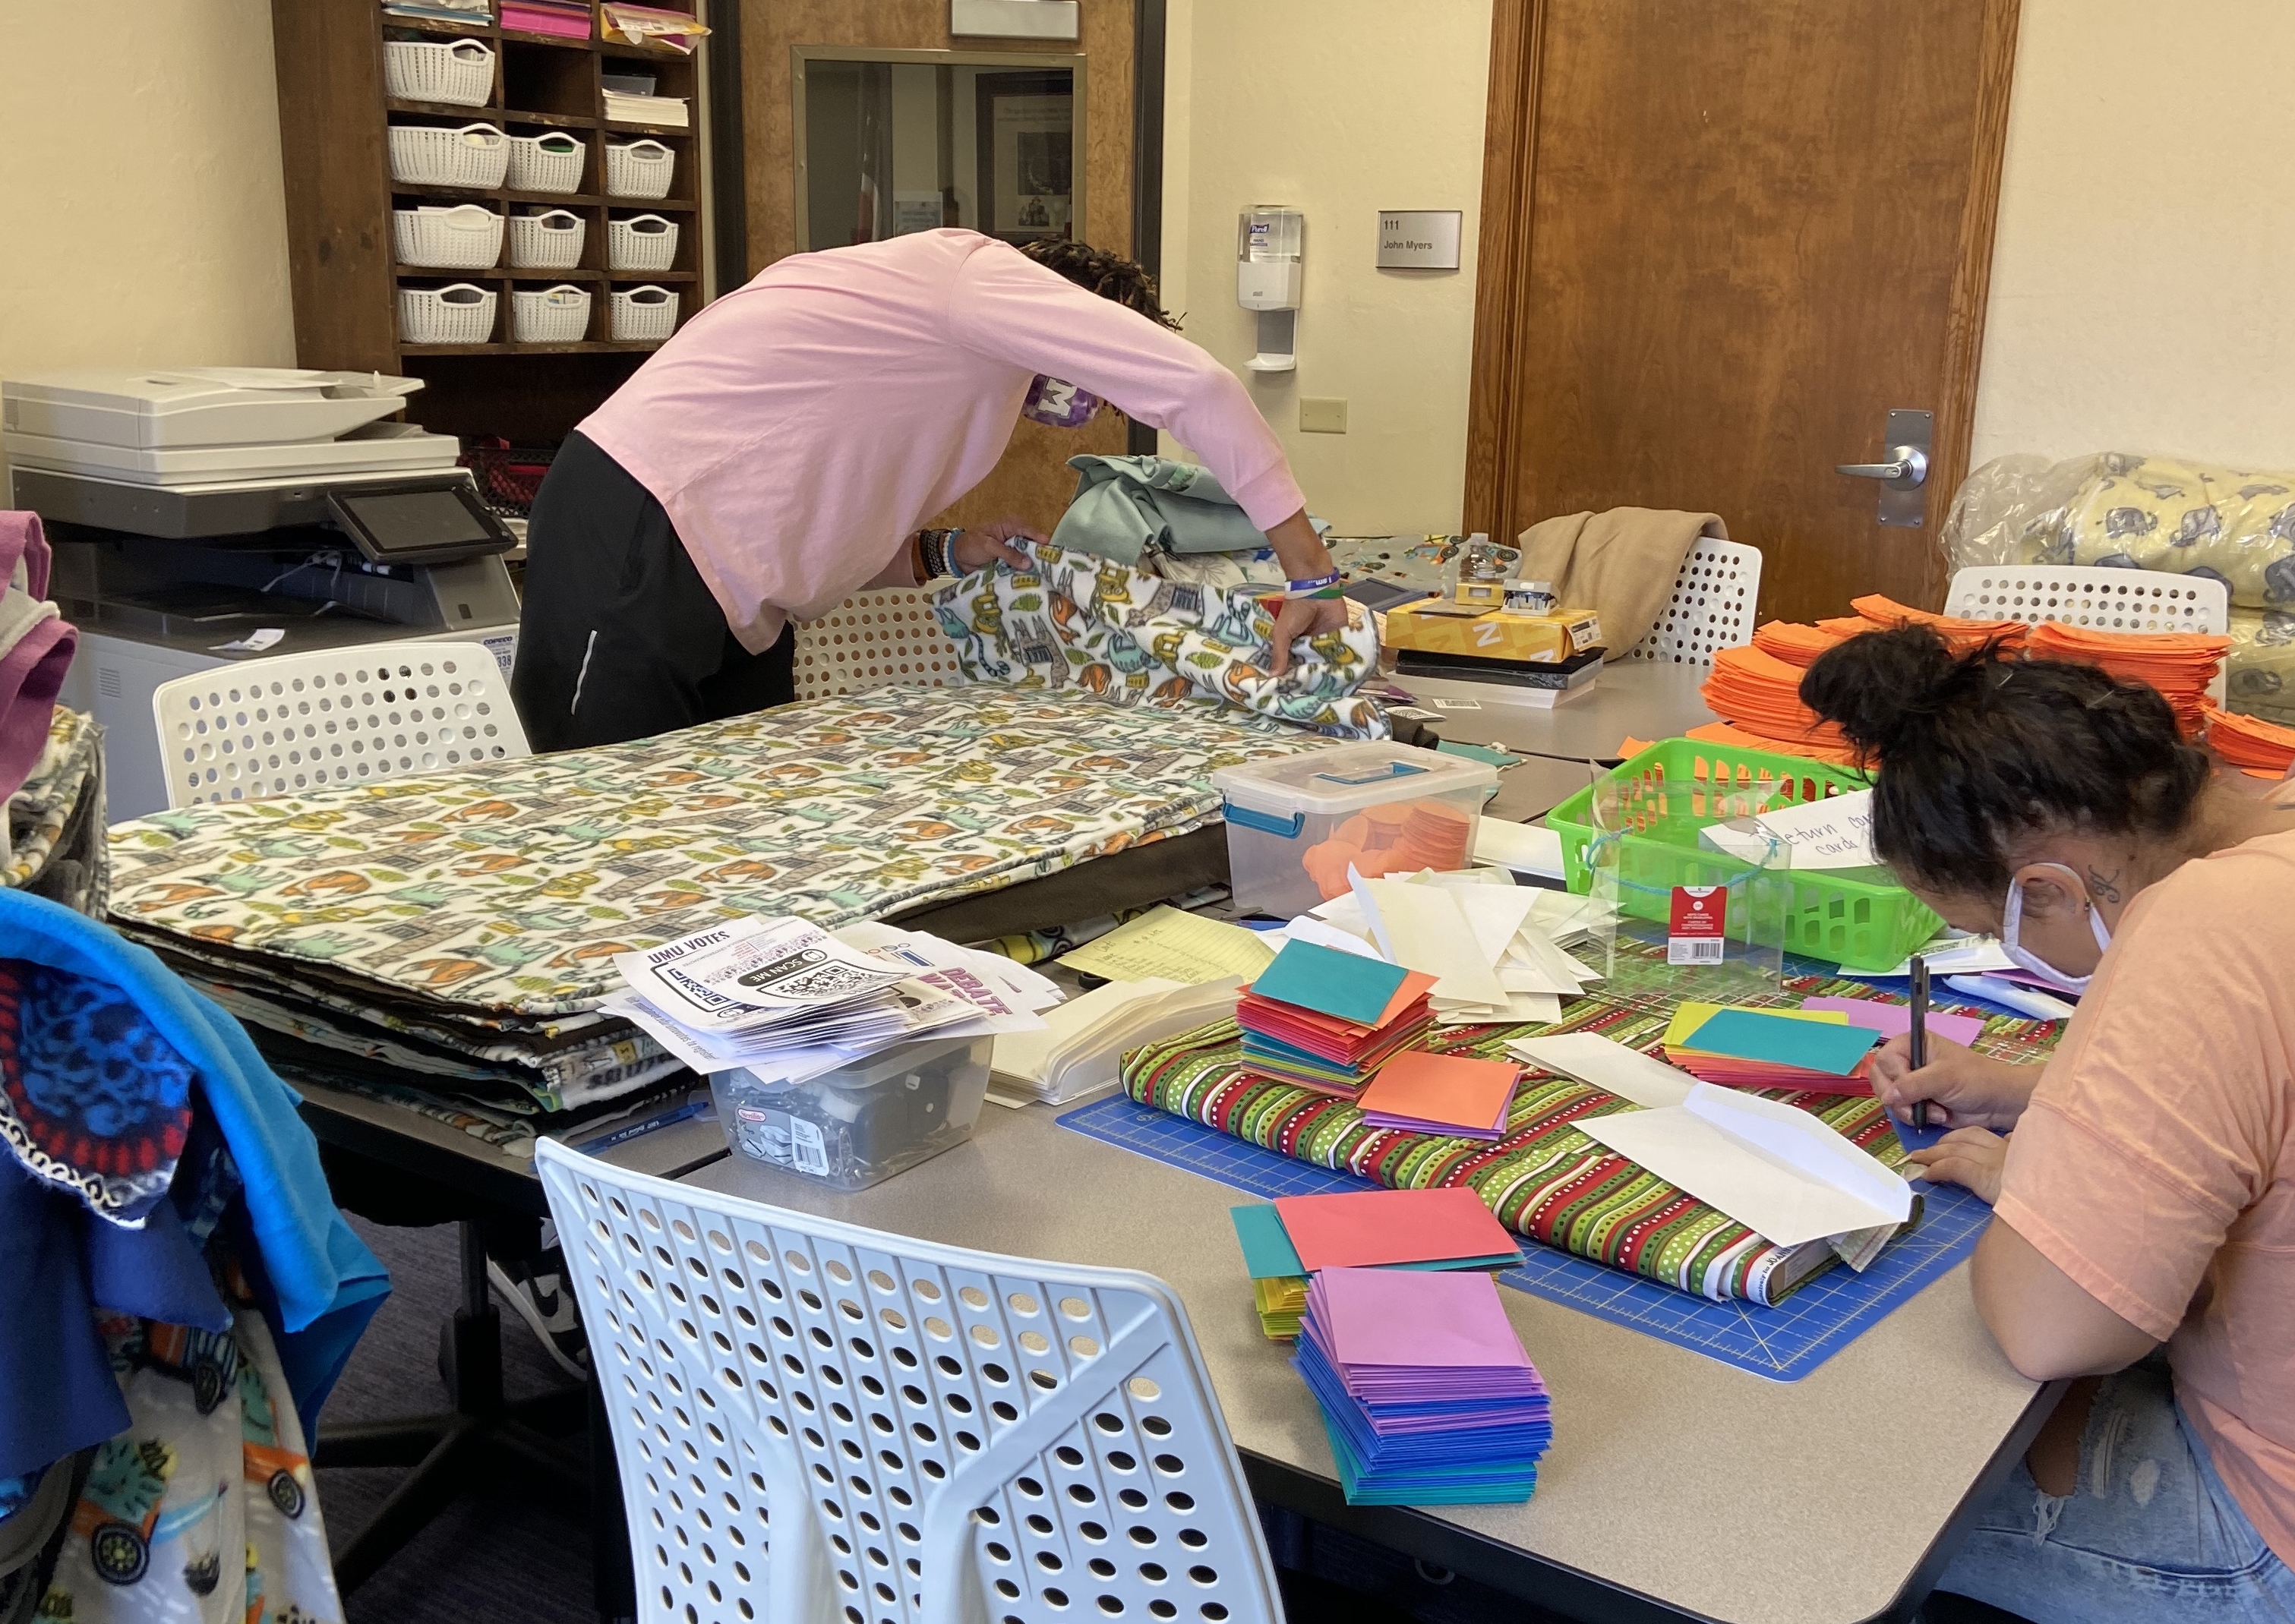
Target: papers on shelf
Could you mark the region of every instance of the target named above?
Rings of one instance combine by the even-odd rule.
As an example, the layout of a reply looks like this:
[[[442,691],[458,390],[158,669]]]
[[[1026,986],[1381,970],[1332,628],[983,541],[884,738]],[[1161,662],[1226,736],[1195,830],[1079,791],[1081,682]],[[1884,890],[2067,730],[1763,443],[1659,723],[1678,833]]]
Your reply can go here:
[[[1911,1190],[1903,1179],[1811,1114],[1790,1106],[1701,1082],[1693,1086],[1680,1104],[1585,1119],[1578,1124],[1589,1136],[1783,1247],[1903,1222],[1910,1216]]]
[[[1000,957],[874,922],[862,922],[831,934],[801,918],[750,917],[614,960],[625,982],[601,1007],[638,1024],[684,1064],[705,1073],[747,1068],[766,1081],[798,1081],[833,1071],[899,1042],[929,1035],[953,1040],[1041,1026],[1036,1012],[1059,1000],[1052,983]]]
[[[1009,1032],[996,1038],[991,1087],[1011,1095],[1057,1104],[1066,1103],[1118,1083],[1123,1053],[1232,1015],[1241,983],[1232,975],[1198,985],[1190,985],[1165,978],[1111,982],[1049,1011],[1038,1030]]]
[[[1250,982],[1266,969],[1280,943],[1269,944],[1258,932],[1160,905],[1108,934],[1066,953],[1058,962],[1067,969],[1112,981],[1139,981],[1156,977],[1191,985],[1236,976]]]
[[[684,98],[654,95],[637,95],[612,90],[601,91],[605,118],[609,122],[637,124],[677,128],[688,127],[690,121],[689,104]]]

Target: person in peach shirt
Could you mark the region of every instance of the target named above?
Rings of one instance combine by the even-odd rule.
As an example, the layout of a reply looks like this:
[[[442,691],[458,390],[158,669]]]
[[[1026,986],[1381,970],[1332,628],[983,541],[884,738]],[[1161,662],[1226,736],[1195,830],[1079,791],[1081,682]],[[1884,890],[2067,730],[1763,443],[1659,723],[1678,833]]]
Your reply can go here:
[[[1987,1506],[1940,1586],[2043,1623],[2295,1619],[2295,808],[2218,781],[2205,751],[2182,739],[2163,698],[2084,665],[2002,660],[1992,649],[1956,658],[1932,631],[1915,627],[1853,638],[1817,659],[1801,696],[1877,764],[1874,847],[1909,888],[1956,927],[1997,934],[2013,959],[2082,1001],[2046,1065],[2009,1065],[1936,1041],[1929,1064],[1913,1070],[1900,1039],[1876,1063],[1876,1092],[1898,1114],[1925,1099],[1953,1130],[1915,1158],[1930,1178],[1966,1186],[1995,1207],[1971,1269],[1977,1309],[2011,1363],[2033,1380],[2076,1379],[2024,1462]]]

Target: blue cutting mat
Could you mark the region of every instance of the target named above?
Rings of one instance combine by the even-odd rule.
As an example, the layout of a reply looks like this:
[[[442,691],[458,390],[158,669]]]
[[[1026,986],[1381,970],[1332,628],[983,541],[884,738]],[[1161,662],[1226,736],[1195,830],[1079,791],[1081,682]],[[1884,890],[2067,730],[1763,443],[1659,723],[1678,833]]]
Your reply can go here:
[[[1967,1256],[1989,1215],[1989,1208],[1957,1187],[1924,1186],[1925,1218],[1913,1234],[1891,1243],[1863,1275],[1836,1265],[1771,1309],[1708,1301],[1543,1246],[1525,1244],[1523,1265],[1497,1277],[1507,1285],[1773,1380],[1788,1383],[1804,1376]],[[1071,1110],[1057,1119],[1063,1127],[1264,1198],[1377,1187],[1368,1180],[1286,1157],[1167,1113],[1138,1105],[1118,1091]]]

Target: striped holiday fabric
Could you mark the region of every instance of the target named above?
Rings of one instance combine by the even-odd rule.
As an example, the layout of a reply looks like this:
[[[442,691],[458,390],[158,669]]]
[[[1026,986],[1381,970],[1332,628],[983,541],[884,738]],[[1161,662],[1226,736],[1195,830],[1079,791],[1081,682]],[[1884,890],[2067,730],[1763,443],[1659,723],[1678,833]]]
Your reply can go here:
[[[1496,1143],[1374,1128],[1352,1102],[1246,1073],[1240,1066],[1240,1030],[1231,1022],[1219,1022],[1126,1055],[1122,1081],[1131,1098],[1285,1155],[1398,1188],[1471,1187],[1508,1228],[1534,1241],[1710,1299],[1774,1305],[1834,1261],[1825,1242],[1781,1248],[1597,1143],[1576,1125],[1589,1118],[1635,1107],[1609,1092],[1526,1066],[1503,1134]],[[1507,1041],[1544,1032],[1595,1032],[1638,1049],[1653,1049],[1666,1025],[1667,1012],[1587,1001],[1554,1026],[1469,1027],[1443,1030],[1425,1045],[1435,1052],[1505,1060]],[[1879,1102],[1871,1098],[1765,1089],[1764,1095],[1809,1111],[1890,1165],[1902,1163],[1903,1150]],[[2022,1058],[2043,1047],[2030,1037],[2035,1023],[1996,1020],[1982,1049]],[[1840,983],[1812,977],[1794,995],[1838,990]]]

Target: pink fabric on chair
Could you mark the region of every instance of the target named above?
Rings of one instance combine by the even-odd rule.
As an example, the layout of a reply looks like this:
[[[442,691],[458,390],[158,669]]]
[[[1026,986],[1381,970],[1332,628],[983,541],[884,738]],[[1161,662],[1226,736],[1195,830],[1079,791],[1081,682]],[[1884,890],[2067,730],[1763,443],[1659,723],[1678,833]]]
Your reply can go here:
[[[37,765],[48,737],[55,700],[76,650],[78,631],[45,599],[53,555],[36,512],[0,510],[0,575],[7,583],[0,596],[0,800],[15,794]]]

